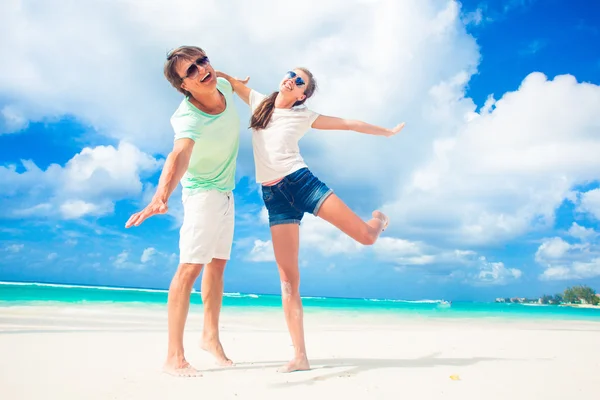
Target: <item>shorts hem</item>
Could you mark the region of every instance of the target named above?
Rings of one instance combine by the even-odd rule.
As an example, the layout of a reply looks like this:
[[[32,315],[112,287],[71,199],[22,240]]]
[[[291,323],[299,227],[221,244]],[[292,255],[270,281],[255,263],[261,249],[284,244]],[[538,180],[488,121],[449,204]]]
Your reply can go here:
[[[297,219],[285,219],[287,220],[283,220],[271,221],[269,222],[269,226],[271,227],[275,225],[288,224],[296,224],[300,225],[301,223],[301,221]]]
[[[179,263],[182,264],[191,264],[204,265],[208,264],[211,260],[210,258],[208,261],[199,259],[184,259],[180,258]]]
[[[230,259],[230,254],[226,255],[215,255],[214,254],[213,259],[219,259],[229,261]]]
[[[320,199],[317,203],[312,213],[312,214],[316,216],[322,205],[327,198],[332,194],[333,194],[333,190],[331,189],[329,189]]]

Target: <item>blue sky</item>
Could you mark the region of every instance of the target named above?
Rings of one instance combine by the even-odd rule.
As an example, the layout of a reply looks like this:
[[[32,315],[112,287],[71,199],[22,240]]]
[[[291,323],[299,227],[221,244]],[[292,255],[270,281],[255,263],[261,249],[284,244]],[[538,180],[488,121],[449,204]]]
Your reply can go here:
[[[390,127],[403,120],[408,125],[398,137],[386,139],[346,132],[309,132],[300,145],[309,167],[364,219],[377,207],[391,215],[390,227],[374,247],[361,247],[318,219],[307,215],[301,231],[301,290],[304,295],[417,299],[489,300],[499,296],[536,296],[560,291],[569,285],[584,283],[600,291],[600,50],[600,5],[581,1],[426,1],[416,4],[363,0],[354,3],[306,1],[311,16],[301,20],[273,2],[255,8],[236,1],[214,4],[200,14],[180,12],[197,7],[193,1],[180,0],[175,8],[157,1],[152,8],[128,7],[130,1],[103,5],[94,12],[83,4],[58,1],[24,4],[11,0],[2,5],[0,25],[9,39],[0,45],[1,53],[10,55],[0,68],[0,280],[33,281],[166,288],[177,265],[178,229],[181,219],[180,186],[170,201],[170,215],[152,218],[138,228],[126,230],[123,223],[151,197],[174,134],[167,121],[181,99],[161,75],[166,51],[183,43],[204,46],[217,69],[251,77],[250,86],[264,92],[272,91],[283,72],[296,65],[305,65],[315,73],[320,89],[308,106],[325,114],[361,119]],[[278,293],[279,284],[262,203],[254,177],[247,106],[236,99],[242,120],[236,191],[236,231],[232,257],[225,273],[226,292]]]

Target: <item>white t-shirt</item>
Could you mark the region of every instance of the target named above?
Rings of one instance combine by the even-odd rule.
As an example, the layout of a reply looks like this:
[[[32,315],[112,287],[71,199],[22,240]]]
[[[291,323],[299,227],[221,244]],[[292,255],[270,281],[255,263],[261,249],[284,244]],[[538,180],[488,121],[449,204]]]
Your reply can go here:
[[[307,166],[300,154],[298,142],[310,128],[312,124],[320,114],[310,111],[304,104],[290,109],[283,109],[275,108],[270,121],[265,129],[259,130],[253,129],[252,141],[257,182],[261,183],[268,182],[282,178],[302,168]],[[251,112],[252,114],[266,96],[252,89],[249,96]]]

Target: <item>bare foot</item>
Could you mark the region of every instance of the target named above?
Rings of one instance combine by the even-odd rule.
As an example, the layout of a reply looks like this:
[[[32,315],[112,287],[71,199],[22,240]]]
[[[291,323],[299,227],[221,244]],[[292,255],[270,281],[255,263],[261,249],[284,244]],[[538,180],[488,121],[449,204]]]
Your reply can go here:
[[[200,347],[205,351],[211,354],[215,359],[218,365],[223,366],[232,366],[233,362],[225,355],[222,345],[218,339],[214,340],[205,340],[203,339]]]
[[[382,221],[383,225],[382,231],[385,231],[389,223],[389,219],[386,215],[381,212],[377,210],[372,212],[372,217],[381,221]]]
[[[163,368],[163,372],[173,376],[180,377],[202,377],[202,374],[198,370],[191,366],[185,359],[182,363],[175,364],[167,362]]]
[[[307,358],[305,357],[296,357],[289,362],[289,363],[284,366],[280,367],[277,371],[281,373],[288,373],[296,371],[301,371],[310,370],[310,366]]]

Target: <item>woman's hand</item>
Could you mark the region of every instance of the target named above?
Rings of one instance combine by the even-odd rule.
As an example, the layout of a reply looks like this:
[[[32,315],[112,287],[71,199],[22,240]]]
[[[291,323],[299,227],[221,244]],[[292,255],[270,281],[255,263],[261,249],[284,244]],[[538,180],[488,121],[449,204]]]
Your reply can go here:
[[[402,130],[405,125],[404,121],[393,128],[389,130],[389,134],[384,136],[390,137],[398,133]]]

